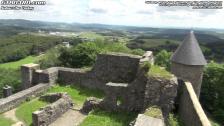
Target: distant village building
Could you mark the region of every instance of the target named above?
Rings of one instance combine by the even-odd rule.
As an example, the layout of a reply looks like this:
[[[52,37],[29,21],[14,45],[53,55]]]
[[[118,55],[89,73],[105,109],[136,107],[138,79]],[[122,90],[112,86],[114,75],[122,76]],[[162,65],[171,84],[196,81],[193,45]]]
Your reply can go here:
[[[201,50],[197,40],[195,36],[193,31],[191,31],[186,37],[178,48],[173,55],[171,59],[172,64],[171,65],[171,72],[179,78],[177,79],[180,79],[184,81],[187,81],[191,82],[196,94],[197,94],[198,98],[200,94],[202,80],[203,74],[203,68],[207,63]]]
[[[69,48],[70,47],[70,43],[68,42],[62,42],[63,46]]]

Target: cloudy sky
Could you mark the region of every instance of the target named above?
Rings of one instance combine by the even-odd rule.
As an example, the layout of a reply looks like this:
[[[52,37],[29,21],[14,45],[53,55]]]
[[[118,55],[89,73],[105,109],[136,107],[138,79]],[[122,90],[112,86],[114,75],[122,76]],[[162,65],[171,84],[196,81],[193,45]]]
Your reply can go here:
[[[145,0],[46,0],[47,5],[43,6],[39,6],[35,8],[35,11],[12,11],[0,10],[0,19],[19,19],[40,20],[44,21],[65,22],[72,23],[70,22],[89,23],[100,23],[104,24],[125,25],[138,26],[161,27],[180,27],[193,28],[197,27],[208,28],[219,28],[224,29],[224,9],[212,10],[199,10],[193,9],[186,7],[179,8],[169,7],[158,7],[157,5],[153,5],[145,4]]]

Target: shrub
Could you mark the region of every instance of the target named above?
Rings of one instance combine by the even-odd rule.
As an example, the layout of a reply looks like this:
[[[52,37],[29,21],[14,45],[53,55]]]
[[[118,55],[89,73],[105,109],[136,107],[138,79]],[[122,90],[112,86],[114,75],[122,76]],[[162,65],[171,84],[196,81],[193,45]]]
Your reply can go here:
[[[58,58],[61,52],[62,48],[63,47],[58,46],[57,48],[53,48],[47,51],[45,55],[40,58],[37,62],[38,62],[38,65],[39,63],[42,69],[43,69],[56,66],[60,66],[61,64],[61,63]]]
[[[155,57],[155,64],[166,68],[166,70],[170,71],[168,70],[170,70],[171,63],[170,59],[172,54],[171,53],[166,51],[167,50],[163,50],[159,52]]]
[[[133,49],[132,52],[132,54],[138,55],[142,55],[141,56],[146,52],[144,50],[140,49]]]
[[[179,116],[177,115],[172,114],[170,113],[168,117],[168,126],[184,126],[184,125]]]
[[[59,59],[62,63],[64,66],[71,67],[77,67],[90,66],[94,64],[95,62],[96,57],[101,51],[102,50],[98,47],[97,47],[96,43],[90,42],[87,42],[79,44],[78,45],[72,48],[68,49],[62,49],[60,54]]]
[[[224,91],[223,93],[224,89],[224,67],[223,65],[212,62],[208,64],[204,71],[203,82],[201,91],[200,100],[204,108],[212,114],[218,122],[219,121],[223,126],[224,122],[223,120],[224,118]]]

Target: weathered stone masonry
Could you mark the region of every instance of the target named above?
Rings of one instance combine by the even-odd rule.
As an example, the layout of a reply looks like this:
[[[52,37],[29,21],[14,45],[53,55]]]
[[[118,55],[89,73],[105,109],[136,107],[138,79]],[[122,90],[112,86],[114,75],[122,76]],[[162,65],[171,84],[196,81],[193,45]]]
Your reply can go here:
[[[35,70],[40,69],[40,66],[37,64],[26,64],[22,66],[21,67],[22,84],[22,88],[25,89],[32,87],[34,82],[34,77],[33,75]]]
[[[98,56],[101,58],[97,58],[97,62],[94,66],[93,71],[94,75],[98,75],[98,81],[101,82],[100,88],[103,89],[106,95],[105,97],[101,102],[98,106],[101,108],[111,111],[117,111],[121,110],[128,111],[138,111],[138,112],[142,111],[149,106],[154,105],[161,105],[162,108],[166,108],[168,113],[170,111],[173,105],[177,90],[177,81],[175,81],[175,78],[172,78],[174,81],[168,79],[164,79],[152,78],[148,76],[148,69],[141,66],[141,64],[146,61],[142,60],[141,57],[129,55],[120,54],[116,55],[114,54],[100,55]],[[85,112],[85,107],[90,108],[88,106],[84,106],[84,110]],[[125,67],[119,64],[125,64]],[[85,76],[84,72],[81,76]],[[156,85],[152,83],[157,82]],[[144,58],[148,59],[150,58],[144,57]],[[103,64],[101,68],[100,64]],[[116,79],[116,82],[112,81]],[[157,100],[151,100],[155,98]],[[91,101],[87,101],[88,104]],[[123,59],[124,55],[126,57]],[[99,78],[101,76],[102,79]],[[125,73],[127,74],[120,74]]]
[[[52,102],[51,104],[32,113],[32,125],[35,126],[46,126],[50,124],[56,120],[59,117],[67,111],[72,108],[73,105],[72,100],[67,94],[68,93],[54,93],[52,94],[48,94],[40,97],[40,99],[44,100],[45,101]]]

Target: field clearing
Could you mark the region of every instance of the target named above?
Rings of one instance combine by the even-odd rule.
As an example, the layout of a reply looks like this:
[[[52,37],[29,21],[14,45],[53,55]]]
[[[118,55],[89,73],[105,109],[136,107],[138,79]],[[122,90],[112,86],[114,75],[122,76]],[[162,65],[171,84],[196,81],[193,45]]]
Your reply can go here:
[[[168,41],[173,44],[178,44],[179,42],[175,40],[163,39],[141,39],[145,42],[141,45],[148,48],[153,47],[162,46],[160,45],[165,45],[167,42]]]
[[[104,38],[105,37],[101,35],[94,32],[84,32],[80,33],[79,37],[91,39],[99,39],[103,40]]]

